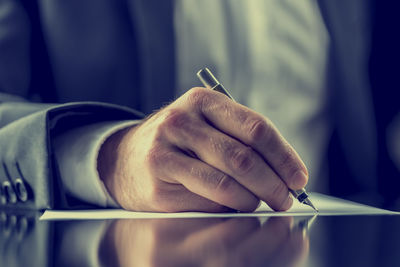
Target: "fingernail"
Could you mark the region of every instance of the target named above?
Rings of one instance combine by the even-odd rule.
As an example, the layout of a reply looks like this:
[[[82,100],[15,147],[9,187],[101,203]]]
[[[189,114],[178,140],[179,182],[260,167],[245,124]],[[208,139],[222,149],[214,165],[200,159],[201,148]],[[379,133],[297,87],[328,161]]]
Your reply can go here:
[[[308,180],[308,177],[303,171],[299,170],[292,176],[291,181],[292,179],[292,183],[291,187],[295,189],[299,189],[303,188],[306,184]]]
[[[282,210],[286,210],[290,209],[293,203],[293,199],[289,193],[288,197],[282,206]]]

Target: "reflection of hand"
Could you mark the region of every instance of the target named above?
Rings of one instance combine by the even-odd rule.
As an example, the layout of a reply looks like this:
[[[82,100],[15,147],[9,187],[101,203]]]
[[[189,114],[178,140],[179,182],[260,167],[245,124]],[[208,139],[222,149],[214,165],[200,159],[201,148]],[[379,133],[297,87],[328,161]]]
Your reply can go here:
[[[293,227],[293,219],[289,217],[273,217],[261,226],[256,218],[209,219],[166,219],[144,220],[118,220],[109,229],[106,240],[108,246],[102,251],[115,251],[117,256],[116,262],[108,262],[107,264],[119,266],[292,266],[304,259],[308,251],[308,238],[302,230]]]
[[[287,188],[298,189],[304,187],[307,181],[307,170],[294,149],[288,144],[269,120],[249,109],[232,101],[223,94],[204,88],[194,88],[166,107],[150,117],[138,126],[118,132],[107,140],[100,151],[98,162],[99,173],[112,195],[122,207],[132,210],[163,211],[167,212],[193,210],[214,212],[227,210],[225,207],[243,211],[251,211],[255,209],[260,199],[276,210],[286,210],[293,204]]]

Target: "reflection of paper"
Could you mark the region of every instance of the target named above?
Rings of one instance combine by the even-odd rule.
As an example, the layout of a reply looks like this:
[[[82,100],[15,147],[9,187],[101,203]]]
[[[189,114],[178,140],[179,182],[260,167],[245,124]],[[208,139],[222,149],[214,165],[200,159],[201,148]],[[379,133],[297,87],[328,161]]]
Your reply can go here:
[[[170,213],[134,212],[117,209],[83,210],[73,211],[66,211],[48,210],[41,216],[40,220],[59,220],[82,219],[122,219],[126,218],[135,219],[162,218],[195,218],[218,217],[252,217],[275,216],[298,216],[313,215],[317,213],[312,208],[294,201],[293,207],[289,210],[285,212],[273,212],[264,202],[254,213],[212,213],[192,212]],[[395,212],[376,208],[341,199],[328,196],[316,193],[310,193],[310,199],[319,210],[318,215],[400,215],[400,212]]]

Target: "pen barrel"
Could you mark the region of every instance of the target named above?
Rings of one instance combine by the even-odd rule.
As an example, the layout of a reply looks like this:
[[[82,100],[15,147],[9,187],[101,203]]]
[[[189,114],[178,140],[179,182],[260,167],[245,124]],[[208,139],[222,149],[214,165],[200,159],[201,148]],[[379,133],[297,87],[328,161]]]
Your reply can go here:
[[[219,84],[221,84],[211,72],[208,68],[204,68],[197,72],[197,75],[200,80],[205,87],[210,89]]]
[[[290,193],[301,203],[303,203],[306,198],[307,200],[308,196],[308,195],[304,189],[296,190],[289,189]]]
[[[221,93],[226,95],[227,96],[232,100],[235,101],[231,95],[229,93],[223,86],[222,84],[218,84],[210,89],[213,89],[211,90],[217,91]]]
[[[197,75],[198,77],[205,87],[224,94],[230,98],[230,99],[234,100],[232,96],[229,93],[223,86],[215,77],[208,68],[204,68],[199,71],[198,71]]]

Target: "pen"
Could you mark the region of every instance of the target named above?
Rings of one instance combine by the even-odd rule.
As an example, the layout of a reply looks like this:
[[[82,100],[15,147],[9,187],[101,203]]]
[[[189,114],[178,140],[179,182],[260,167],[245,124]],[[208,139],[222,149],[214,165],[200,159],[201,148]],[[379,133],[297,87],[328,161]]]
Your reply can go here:
[[[200,80],[206,88],[214,90],[224,94],[234,101],[233,97],[229,94],[229,93],[223,86],[215,77],[208,68],[204,68],[199,71],[198,71],[197,75]],[[310,200],[307,193],[305,189],[295,190],[289,189],[290,193],[301,203],[307,205],[311,207],[316,211],[318,211],[318,210],[313,204]]]

